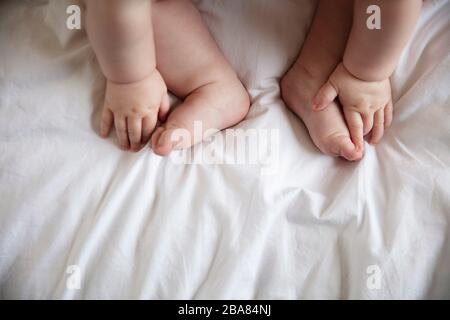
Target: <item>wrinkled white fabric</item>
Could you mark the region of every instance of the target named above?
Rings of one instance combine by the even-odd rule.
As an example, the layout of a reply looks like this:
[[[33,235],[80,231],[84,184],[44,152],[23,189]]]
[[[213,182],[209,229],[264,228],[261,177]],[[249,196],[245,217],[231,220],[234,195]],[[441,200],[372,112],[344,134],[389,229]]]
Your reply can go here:
[[[200,0],[197,4],[212,33],[250,91],[253,101],[251,113],[237,128],[278,129],[280,143],[275,172],[263,175],[259,164],[219,165],[198,164],[184,165],[156,156],[148,149],[137,154],[124,153],[116,147],[114,136],[104,141],[97,134],[104,81],[84,32],[67,30],[65,25],[67,1],[0,1],[0,298],[28,298],[85,299],[102,298],[161,299],[204,299],[391,298],[450,298],[450,1],[427,1],[413,39],[404,53],[392,80],[396,104],[394,124],[376,149],[368,145],[365,159],[359,163],[349,163],[321,155],[313,145],[304,127],[280,100],[278,82],[296,56],[306,33],[315,4],[309,1],[246,0],[242,1]],[[76,265],[80,281],[79,290],[67,284]]]

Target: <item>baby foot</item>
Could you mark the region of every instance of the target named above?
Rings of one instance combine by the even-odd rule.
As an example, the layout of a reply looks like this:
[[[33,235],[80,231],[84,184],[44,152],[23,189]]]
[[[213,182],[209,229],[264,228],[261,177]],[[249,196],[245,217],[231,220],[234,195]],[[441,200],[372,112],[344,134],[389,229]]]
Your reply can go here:
[[[317,81],[305,68],[294,65],[282,80],[281,84],[282,96],[287,106],[304,122],[315,145],[325,154],[344,158],[350,161],[356,161],[362,159],[363,155],[363,150],[357,148],[352,141],[340,107],[336,102],[332,102],[329,107],[321,111],[312,111],[312,105],[314,97],[322,84]]]
[[[188,148],[201,141],[209,135],[213,133],[230,127],[238,123],[244,119],[248,112],[250,103],[248,95],[245,89],[237,78],[227,80],[222,80],[205,85],[198,88],[188,95],[183,103],[175,108],[169,115],[166,122],[154,132],[151,141],[151,145],[154,152],[159,155],[164,156],[168,155],[172,150],[176,150]],[[196,122],[201,124],[202,131],[200,135],[195,134],[195,126]]]

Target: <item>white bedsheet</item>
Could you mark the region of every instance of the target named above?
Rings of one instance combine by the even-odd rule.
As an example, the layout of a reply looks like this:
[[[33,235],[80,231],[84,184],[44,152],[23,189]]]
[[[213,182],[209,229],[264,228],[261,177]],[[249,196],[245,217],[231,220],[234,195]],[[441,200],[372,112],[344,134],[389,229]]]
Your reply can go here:
[[[233,1],[205,0],[197,2],[211,31],[249,89],[253,99],[251,114],[238,128],[278,129],[280,142],[276,171],[264,175],[259,164],[219,165],[196,164],[184,165],[155,156],[148,149],[138,154],[123,153],[116,147],[114,136],[105,141],[98,137],[98,122],[104,82],[84,33],[65,29],[66,1],[8,1],[0,1],[0,298],[60,298],[205,299],[390,298],[450,298],[450,2],[445,0],[427,1],[415,36],[403,55],[393,80],[396,105],[394,125],[376,149],[368,145],[365,159],[356,165],[321,155],[312,144],[304,127],[285,107],[279,96],[278,80],[295,58],[304,37],[314,6],[310,1],[237,0]]]

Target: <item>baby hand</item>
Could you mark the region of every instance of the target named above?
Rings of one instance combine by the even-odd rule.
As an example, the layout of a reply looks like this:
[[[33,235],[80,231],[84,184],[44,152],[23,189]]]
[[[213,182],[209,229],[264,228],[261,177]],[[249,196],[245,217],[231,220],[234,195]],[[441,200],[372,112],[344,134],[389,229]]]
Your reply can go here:
[[[101,135],[106,138],[115,124],[115,127],[120,146],[124,150],[139,151],[149,140],[158,120],[158,114],[161,120],[165,117],[169,109],[169,102],[166,85],[159,72],[155,69],[149,76],[142,80],[136,82],[123,84],[107,81],[106,93],[101,122]]]
[[[363,150],[364,146],[364,136],[372,131],[370,143],[375,144],[379,142],[384,133],[384,129],[391,125],[392,119],[393,109],[391,93],[391,88],[389,79],[371,82],[358,79],[349,72],[341,62],[324,85],[320,89],[315,98],[313,107],[316,112],[324,109],[333,101],[338,97],[343,107],[344,115],[353,141],[359,150]]]

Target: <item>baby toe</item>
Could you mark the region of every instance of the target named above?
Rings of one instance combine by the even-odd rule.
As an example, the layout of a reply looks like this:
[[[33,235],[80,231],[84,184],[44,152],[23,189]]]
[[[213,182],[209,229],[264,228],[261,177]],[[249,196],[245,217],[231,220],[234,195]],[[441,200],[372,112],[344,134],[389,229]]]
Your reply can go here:
[[[343,146],[342,145],[340,156],[344,158],[349,161],[358,161],[362,159],[363,157],[363,153],[360,149],[359,151],[351,142],[351,144],[347,144]]]
[[[357,148],[353,143],[350,137],[346,135],[341,135],[337,136],[333,136],[329,138],[327,142],[328,146],[329,153],[335,156],[341,157],[349,161],[357,161],[362,159],[363,155],[361,151],[357,149]]]
[[[191,132],[183,127],[170,124],[168,124],[159,132],[155,132],[155,134],[159,134],[155,138],[153,145],[153,149],[156,154],[163,156],[167,156],[171,151],[190,147],[192,145],[192,141]]]
[[[167,150],[168,148],[166,144],[165,140],[162,139],[162,135],[165,131],[165,128],[161,127],[160,127],[156,129],[151,138],[151,147],[154,153],[161,156],[166,156],[172,150]]]

